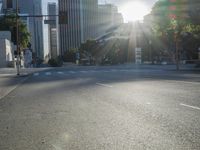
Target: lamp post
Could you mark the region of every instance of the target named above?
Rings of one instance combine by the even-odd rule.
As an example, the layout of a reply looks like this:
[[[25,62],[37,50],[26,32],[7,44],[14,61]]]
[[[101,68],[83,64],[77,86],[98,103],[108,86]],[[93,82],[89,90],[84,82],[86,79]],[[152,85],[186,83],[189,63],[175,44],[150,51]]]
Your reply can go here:
[[[18,0],[16,0],[16,41],[17,55],[17,74],[19,77],[20,73],[20,56],[19,41],[19,35],[18,37],[19,31],[19,23],[18,18],[19,14],[18,10],[19,12],[18,7]]]

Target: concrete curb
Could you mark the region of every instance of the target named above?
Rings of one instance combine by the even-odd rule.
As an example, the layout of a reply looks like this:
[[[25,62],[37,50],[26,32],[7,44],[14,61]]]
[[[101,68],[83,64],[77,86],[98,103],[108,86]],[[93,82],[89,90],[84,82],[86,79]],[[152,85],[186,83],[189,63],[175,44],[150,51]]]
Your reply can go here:
[[[8,90],[2,94],[0,96],[0,100],[1,100],[8,95],[13,91],[19,86],[23,84],[30,76],[28,75],[24,76],[20,76],[14,75],[15,76],[11,75],[12,77],[19,78],[24,77],[24,79],[23,79],[17,83],[15,84],[17,85],[15,85]],[[1,76],[0,75],[0,77],[1,77]],[[7,75],[7,77],[8,77],[8,76]]]

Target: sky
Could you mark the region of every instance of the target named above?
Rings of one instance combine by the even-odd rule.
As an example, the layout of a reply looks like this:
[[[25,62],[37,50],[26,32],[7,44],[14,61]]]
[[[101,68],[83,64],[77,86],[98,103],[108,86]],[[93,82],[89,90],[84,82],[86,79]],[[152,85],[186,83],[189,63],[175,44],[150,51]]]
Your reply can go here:
[[[139,19],[143,18],[142,17],[150,12],[152,7],[157,0],[99,0],[100,5],[101,4],[108,3],[116,4],[114,5],[118,6],[119,12],[121,12],[125,20],[125,22],[132,21],[134,21],[129,18],[133,17],[131,18]],[[132,17],[131,14],[135,14],[137,15],[132,15]],[[145,9],[143,10],[141,12],[141,9]],[[139,14],[140,14],[140,16],[136,16]],[[132,4],[132,6],[130,5],[128,4]],[[138,6],[139,3],[139,8]],[[136,2],[136,6],[135,4]],[[140,5],[141,3],[141,7]],[[135,9],[134,7],[135,5]]]

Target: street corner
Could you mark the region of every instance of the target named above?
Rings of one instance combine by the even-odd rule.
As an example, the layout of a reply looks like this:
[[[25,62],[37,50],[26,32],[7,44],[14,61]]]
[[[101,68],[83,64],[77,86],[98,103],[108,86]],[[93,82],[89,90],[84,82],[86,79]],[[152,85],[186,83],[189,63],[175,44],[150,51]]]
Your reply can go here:
[[[13,74],[0,74],[0,100],[2,99],[14,90],[19,86],[22,84],[28,79],[29,75],[30,74],[23,74],[19,75]]]

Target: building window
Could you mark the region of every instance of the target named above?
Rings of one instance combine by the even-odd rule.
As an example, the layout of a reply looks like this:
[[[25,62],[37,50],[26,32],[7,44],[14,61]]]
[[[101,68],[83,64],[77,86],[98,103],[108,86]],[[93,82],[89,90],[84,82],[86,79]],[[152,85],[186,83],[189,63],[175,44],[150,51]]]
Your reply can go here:
[[[7,0],[7,8],[13,8],[13,4],[12,0]]]

